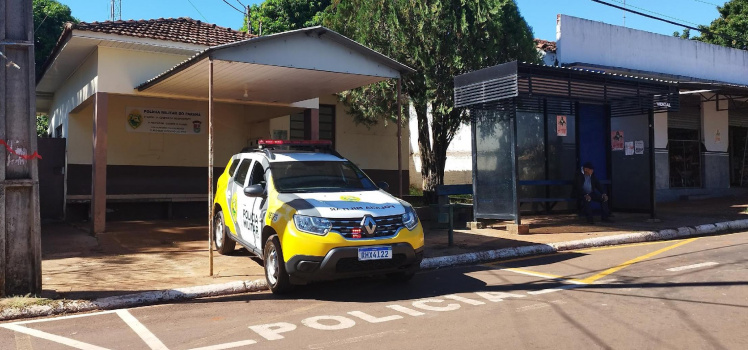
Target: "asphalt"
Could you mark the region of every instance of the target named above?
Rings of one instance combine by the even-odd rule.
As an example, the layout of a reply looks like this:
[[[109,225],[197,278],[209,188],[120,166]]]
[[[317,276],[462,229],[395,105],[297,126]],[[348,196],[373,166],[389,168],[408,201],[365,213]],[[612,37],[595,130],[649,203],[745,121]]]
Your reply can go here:
[[[88,233],[86,223],[57,223],[42,225],[42,240],[43,298],[53,299],[40,305],[0,308],[0,321],[107,309],[113,309],[211,296],[227,295],[267,290],[260,261],[243,249],[228,257],[215,253],[213,276],[209,275],[208,229],[204,222],[192,220],[107,222],[107,232],[94,237]],[[433,223],[425,223],[425,257],[421,268],[429,269],[472,264],[531,255],[551,254],[560,251],[592,247],[732,232],[748,229],[748,198],[732,197],[669,203],[658,206],[658,220],[650,220],[649,214],[615,213],[614,222],[590,225],[573,214],[530,215],[523,217],[523,223],[530,223],[530,235],[510,235],[501,223],[489,228],[476,230],[459,229],[454,232],[453,244],[449,245],[446,227]]]

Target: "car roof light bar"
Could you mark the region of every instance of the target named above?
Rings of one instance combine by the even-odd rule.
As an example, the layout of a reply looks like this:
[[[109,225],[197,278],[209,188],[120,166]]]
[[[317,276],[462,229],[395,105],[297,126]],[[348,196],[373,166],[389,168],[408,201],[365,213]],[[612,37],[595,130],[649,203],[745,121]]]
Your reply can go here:
[[[258,140],[258,145],[294,145],[301,146],[308,145],[312,146],[325,145],[332,145],[332,142],[329,140]]]

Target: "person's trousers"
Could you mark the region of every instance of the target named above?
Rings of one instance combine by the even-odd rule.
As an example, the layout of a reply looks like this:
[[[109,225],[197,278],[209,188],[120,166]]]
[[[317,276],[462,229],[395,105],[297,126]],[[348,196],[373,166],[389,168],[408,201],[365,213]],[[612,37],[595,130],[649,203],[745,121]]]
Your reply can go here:
[[[581,213],[587,217],[590,221],[592,219],[592,215],[591,202],[596,202],[600,203],[601,211],[601,216],[603,220],[609,217],[610,213],[608,206],[608,201],[603,201],[601,193],[594,192],[589,194],[592,200],[588,202],[583,195],[580,200],[582,201],[581,208]]]

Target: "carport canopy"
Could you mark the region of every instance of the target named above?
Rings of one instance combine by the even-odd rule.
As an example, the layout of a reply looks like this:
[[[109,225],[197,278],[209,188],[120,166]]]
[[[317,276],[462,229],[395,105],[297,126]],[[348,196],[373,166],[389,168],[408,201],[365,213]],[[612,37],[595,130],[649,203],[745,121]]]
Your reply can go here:
[[[395,79],[414,70],[329,29],[319,26],[254,38],[209,48],[163,73],[141,84],[137,89],[143,95],[207,99],[209,87],[208,70],[209,61],[214,60],[213,92],[215,101],[236,103],[290,106],[299,102],[356,88],[389,79]]]

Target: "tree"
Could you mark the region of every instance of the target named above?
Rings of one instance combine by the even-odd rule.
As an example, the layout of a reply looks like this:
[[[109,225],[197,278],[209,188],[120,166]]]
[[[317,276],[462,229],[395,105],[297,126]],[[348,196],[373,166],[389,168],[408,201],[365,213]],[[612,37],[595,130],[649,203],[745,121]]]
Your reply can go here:
[[[324,24],[358,42],[414,68],[417,72],[402,77],[403,91],[412,104],[418,120],[418,142],[421,155],[423,186],[424,190],[433,191],[437,185],[443,183],[447,149],[460,126],[470,120],[465,110],[453,108],[453,79],[456,75],[514,60],[539,62],[539,55],[534,45],[532,31],[523,18],[513,0],[335,0],[322,20]],[[396,115],[395,84],[392,80],[343,93],[342,99],[357,122],[372,125],[383,119],[394,119]]]
[[[678,37],[682,39],[689,39],[690,37],[690,29],[686,28],[681,32],[677,31],[676,30],[673,34],[674,37]]]
[[[321,20],[320,15],[330,4],[331,0],[267,0],[261,4],[255,4],[250,6],[250,20],[252,27],[252,32],[256,34],[260,34],[260,24],[264,35],[276,33],[319,25]],[[244,25],[241,30],[246,31],[248,27],[245,19]]]
[[[49,126],[49,122],[48,117],[47,115],[43,115],[37,114],[36,117],[36,122],[37,136],[40,137],[45,137],[49,136],[48,130]]]
[[[702,35],[693,38],[693,39],[705,42],[744,50],[748,49],[748,0],[730,0],[723,5],[717,7],[720,17],[716,19],[708,26],[699,26]]]
[[[41,70],[48,57],[55,46],[63,30],[64,22],[79,22],[76,18],[72,17],[70,8],[55,0],[33,0],[34,39],[35,61],[35,69],[37,78],[41,74]]]

